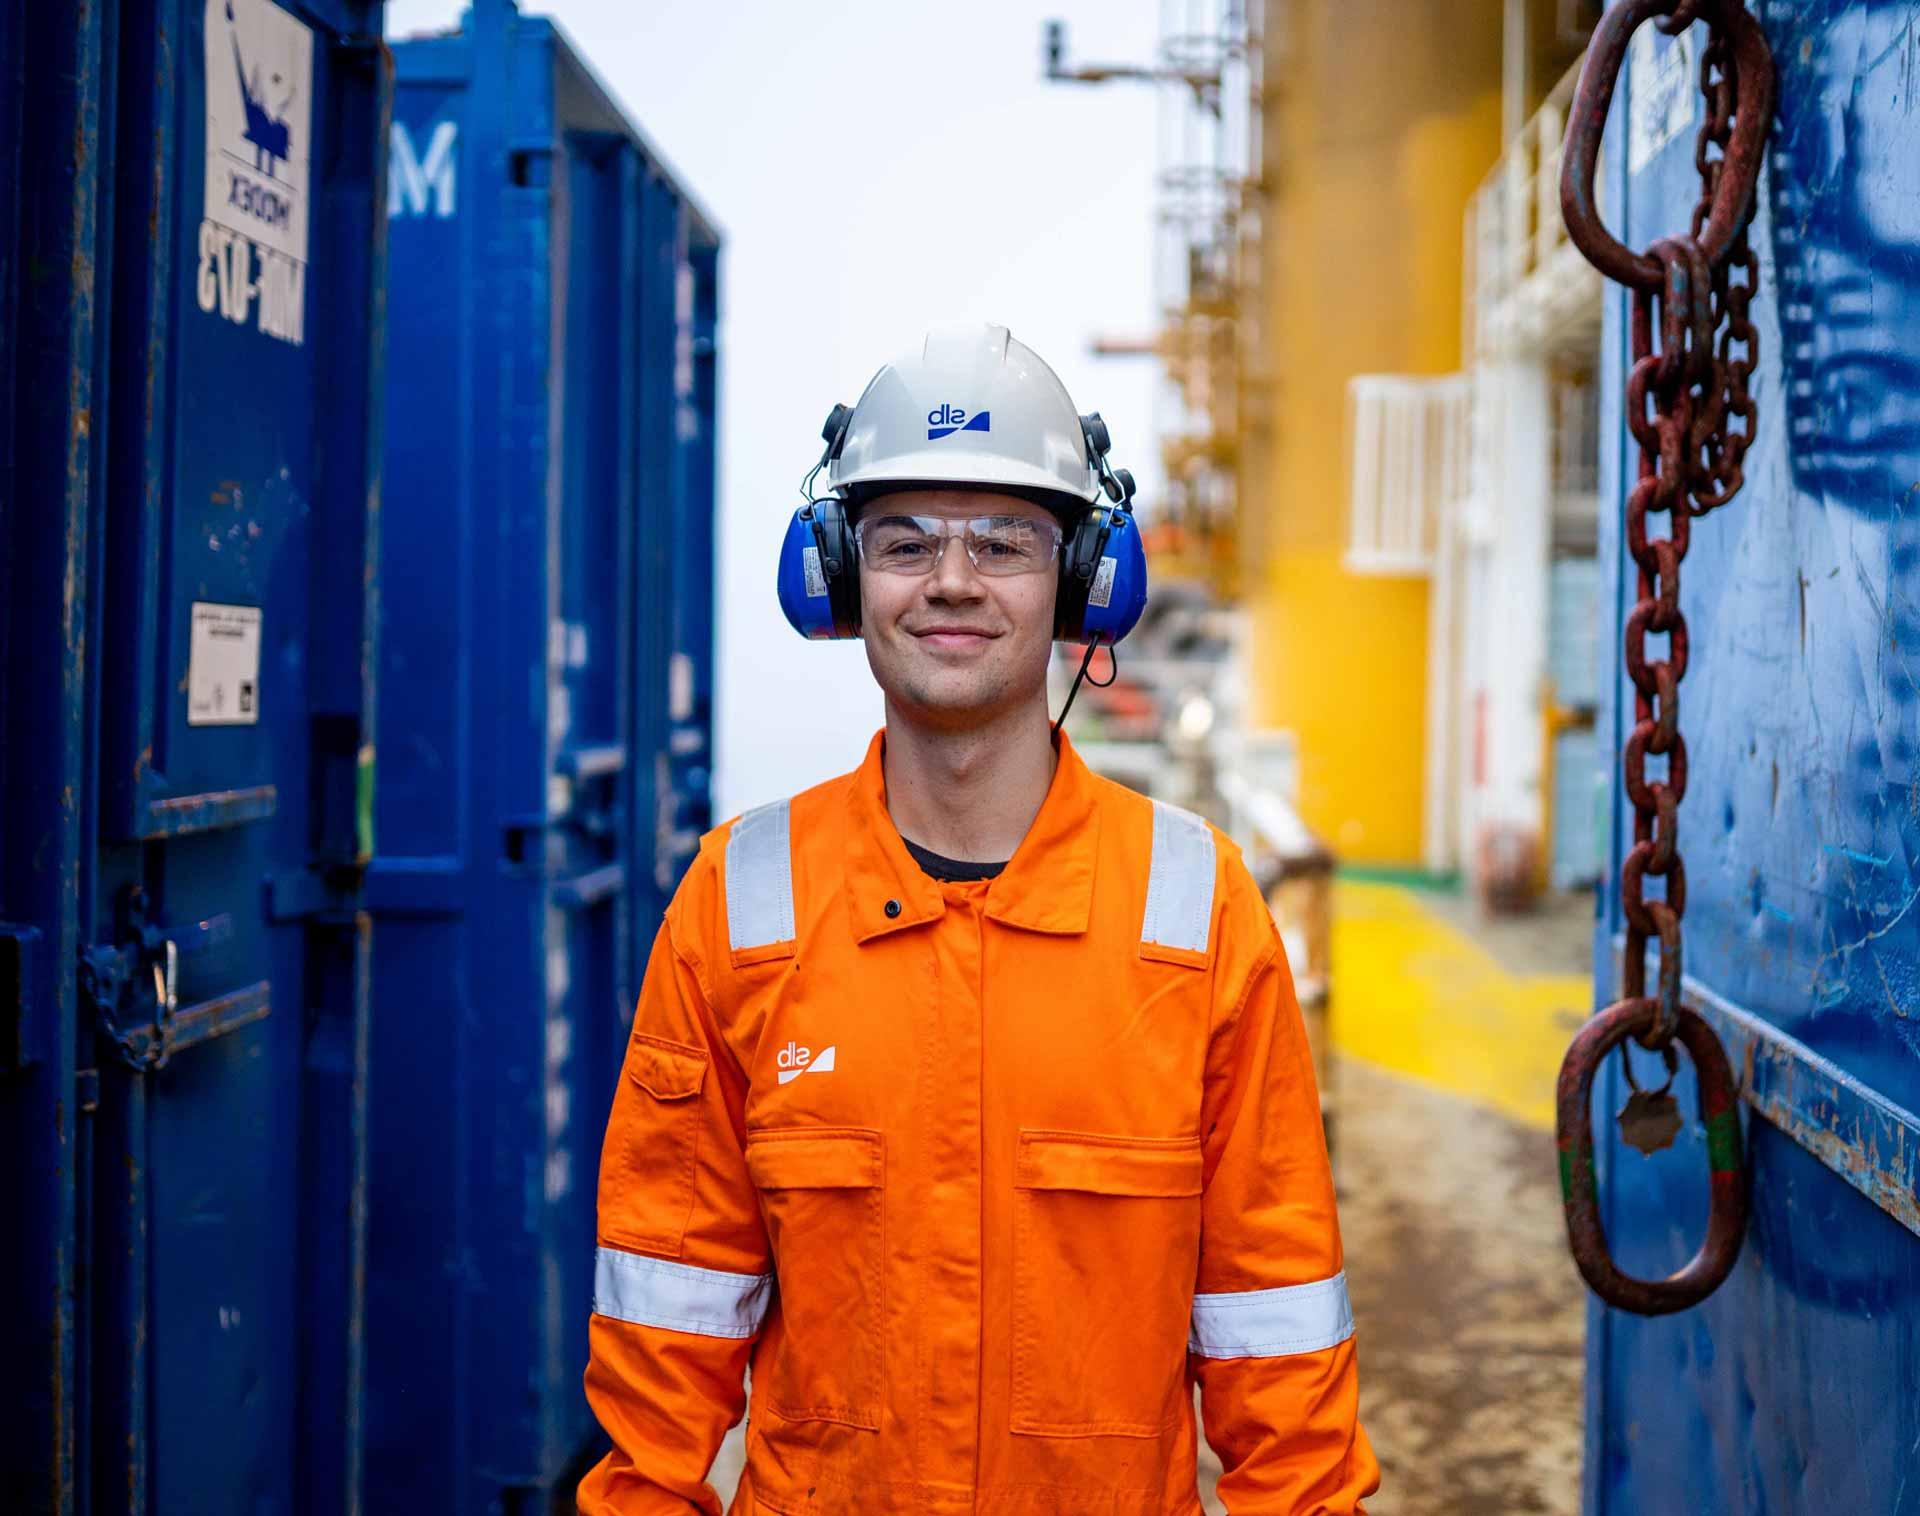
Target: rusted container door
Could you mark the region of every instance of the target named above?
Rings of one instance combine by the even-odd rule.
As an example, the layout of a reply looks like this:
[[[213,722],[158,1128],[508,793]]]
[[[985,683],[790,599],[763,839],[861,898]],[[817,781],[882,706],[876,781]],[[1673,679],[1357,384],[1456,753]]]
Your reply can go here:
[[[50,1093],[46,1125],[21,1121],[10,1156],[39,1182],[22,1249],[54,1299],[7,1290],[31,1314],[29,1357],[8,1360],[46,1416],[10,1448],[1,1504],[24,1511],[342,1511],[356,1510],[368,932],[356,895],[369,850],[371,393],[386,73],[376,4],[336,0],[291,8],[265,0],[131,0],[98,8],[32,7],[27,36],[74,65],[27,68],[31,99],[77,128],[34,167],[68,166],[67,201],[88,224],[55,274],[37,263],[39,317],[86,308],[91,332],[26,382],[58,429],[29,428],[34,449],[67,443],[66,573],[57,573],[44,529],[31,535],[10,615],[59,627],[70,693],[55,740],[34,746],[9,725],[8,768],[34,782],[75,755],[55,805],[11,818],[8,842],[67,866],[10,872],[2,915],[37,920],[46,945],[26,1007],[32,1068],[0,1091],[16,1117]]]

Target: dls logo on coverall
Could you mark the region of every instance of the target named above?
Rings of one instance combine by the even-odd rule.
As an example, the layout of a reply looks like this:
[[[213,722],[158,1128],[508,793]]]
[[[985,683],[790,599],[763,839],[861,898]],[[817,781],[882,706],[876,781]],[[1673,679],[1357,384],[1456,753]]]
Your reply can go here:
[[[834,1070],[837,1045],[830,1045],[816,1056],[807,1048],[790,1041],[777,1055],[778,1083],[783,1086],[805,1073],[828,1072]]]

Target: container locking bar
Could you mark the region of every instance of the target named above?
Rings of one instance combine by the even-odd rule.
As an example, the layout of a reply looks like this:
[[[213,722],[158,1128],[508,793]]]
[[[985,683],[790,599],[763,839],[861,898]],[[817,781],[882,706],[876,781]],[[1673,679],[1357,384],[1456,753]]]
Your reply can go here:
[[[99,1028],[127,1066],[141,1073],[163,1069],[176,1052],[213,1039],[265,1018],[271,1012],[271,984],[266,979],[185,1007],[179,1004],[178,975],[181,953],[198,953],[233,936],[232,917],[224,913],[181,928],[162,927],[146,921],[143,891],[130,892],[126,913],[133,940],[125,944],[91,946],[80,953],[79,978],[82,996],[92,1004]],[[145,1021],[129,1021],[134,1013],[145,1013]]]

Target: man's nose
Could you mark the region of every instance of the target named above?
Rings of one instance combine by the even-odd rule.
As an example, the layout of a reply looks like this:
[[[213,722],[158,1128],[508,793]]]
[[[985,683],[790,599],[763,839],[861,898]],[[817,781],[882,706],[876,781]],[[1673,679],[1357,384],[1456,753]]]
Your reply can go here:
[[[945,600],[977,598],[984,592],[962,535],[954,534],[943,539],[938,559],[929,578],[927,593],[931,597]]]

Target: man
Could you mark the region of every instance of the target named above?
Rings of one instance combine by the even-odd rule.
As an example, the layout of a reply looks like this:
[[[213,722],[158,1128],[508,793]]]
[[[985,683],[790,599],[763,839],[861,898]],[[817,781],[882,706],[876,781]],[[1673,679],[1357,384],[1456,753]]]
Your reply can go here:
[[[579,1488],[589,1516],[718,1513],[706,1474],[752,1369],[745,1470],[732,1512],[1152,1516],[1198,1514],[1192,1386],[1225,1471],[1218,1491],[1234,1516],[1357,1512],[1378,1471],[1357,1419],[1355,1357],[1332,1190],[1307,1046],[1275,924],[1231,843],[1200,820],[1093,776],[1047,717],[1046,676],[1052,642],[1124,637],[1145,600],[1144,560],[1098,417],[1080,418],[1052,370],[1001,327],[942,332],[878,373],[851,414],[836,406],[824,459],[835,494],[795,518],[780,576],[789,616],[810,635],[862,635],[887,718],[856,772],[744,816],[706,837],[656,939],[603,1152],[588,1395],[615,1448]]]

